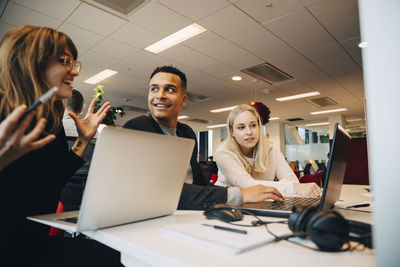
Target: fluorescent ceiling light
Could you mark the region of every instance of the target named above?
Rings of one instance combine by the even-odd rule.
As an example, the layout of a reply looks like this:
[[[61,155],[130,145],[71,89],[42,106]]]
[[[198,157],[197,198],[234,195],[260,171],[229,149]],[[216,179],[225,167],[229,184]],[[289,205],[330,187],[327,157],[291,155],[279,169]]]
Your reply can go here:
[[[348,122],[364,121],[366,119],[362,118],[358,118],[356,119],[351,119],[345,120]]]
[[[210,110],[210,112],[214,113],[225,112],[223,111],[228,111],[232,110],[238,106],[230,106],[232,107],[227,107],[218,109]]]
[[[231,79],[235,81],[239,81],[243,79],[242,78],[241,76],[233,76]]]
[[[145,50],[153,53],[157,54],[180,43],[208,30],[203,27],[195,23],[192,24],[174,33],[155,43],[145,48]]]
[[[279,120],[281,118],[277,117],[272,117],[268,119],[271,121],[274,120]]]
[[[322,111],[310,112],[311,115],[315,115],[329,113],[344,111],[348,110],[345,108],[340,108],[338,109],[328,110]]]
[[[96,84],[105,79],[110,77],[114,75],[119,72],[113,70],[107,69],[104,70],[84,81],[84,82],[88,84]]]
[[[305,124],[305,126],[311,127],[312,126],[316,126],[329,125],[329,122],[320,122],[322,123],[317,123]]]
[[[315,92],[303,93],[305,94],[300,94],[284,97],[276,98],[277,101],[286,101],[296,99],[308,97],[318,95],[321,93],[317,91],[313,91]]]
[[[364,48],[368,47],[368,42],[361,42],[357,45],[361,48]]]
[[[213,125],[207,126],[207,128],[211,129],[214,128],[218,128],[225,127],[228,125],[226,124],[216,124],[218,125]]]
[[[189,118],[189,117],[185,115],[180,115],[182,116],[178,116],[178,120],[183,119]]]

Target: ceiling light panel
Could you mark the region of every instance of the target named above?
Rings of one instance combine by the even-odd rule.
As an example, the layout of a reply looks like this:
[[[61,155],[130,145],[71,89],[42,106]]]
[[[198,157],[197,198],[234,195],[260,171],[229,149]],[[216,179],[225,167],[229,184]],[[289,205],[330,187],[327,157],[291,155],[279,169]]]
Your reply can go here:
[[[104,70],[97,74],[84,81],[84,83],[91,84],[96,84],[103,80],[104,80],[114,75],[119,72],[113,70],[107,69]]]
[[[218,109],[210,110],[210,112],[215,113],[223,112],[232,110],[238,106],[230,106],[232,107],[227,107]]]
[[[331,113],[345,111],[348,109],[344,108],[340,108],[338,109],[328,110],[322,111],[310,112],[311,115],[316,115],[320,114]]]
[[[297,99],[309,97],[313,96],[318,95],[321,93],[317,91],[313,91],[315,92],[311,92],[300,94],[289,96],[284,97],[276,98],[276,100],[281,102],[283,101],[287,101]]]
[[[153,53],[157,54],[182,42],[202,33],[208,30],[205,28],[195,23],[192,24],[174,33],[155,43],[145,48],[145,50]]]

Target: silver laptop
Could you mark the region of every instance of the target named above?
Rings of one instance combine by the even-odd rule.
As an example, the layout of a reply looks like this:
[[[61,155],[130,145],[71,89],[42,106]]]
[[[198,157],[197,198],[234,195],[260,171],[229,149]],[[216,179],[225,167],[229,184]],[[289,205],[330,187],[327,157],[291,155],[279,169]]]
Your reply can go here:
[[[28,219],[64,230],[72,233],[109,227],[171,214],[176,210],[194,146],[194,140],[140,131],[107,127],[99,134],[94,151],[84,192],[81,206],[79,211],[34,216],[28,217]]]
[[[289,217],[292,212],[292,207],[296,205],[309,206],[317,206],[321,210],[331,209],[335,203],[339,199],[341,192],[346,166],[351,139],[350,135],[340,126],[336,123],[335,128],[327,171],[324,183],[324,190],[321,199],[317,198],[286,197],[283,202],[267,201],[243,204],[237,207],[261,216]]]

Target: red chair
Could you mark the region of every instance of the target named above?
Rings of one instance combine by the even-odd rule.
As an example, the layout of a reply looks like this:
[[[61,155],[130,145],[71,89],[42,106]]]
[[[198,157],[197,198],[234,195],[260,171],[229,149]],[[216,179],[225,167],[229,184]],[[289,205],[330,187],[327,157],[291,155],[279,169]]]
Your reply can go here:
[[[51,236],[63,236],[64,232],[65,231],[54,227],[51,227],[50,231],[48,235]],[[64,208],[63,204],[59,201],[58,206],[56,212],[56,213],[60,213],[64,212]]]
[[[323,171],[322,171],[315,173],[311,174],[307,174],[301,177],[299,180],[300,183],[308,183],[313,182],[317,184],[319,186],[321,186],[322,181]]]
[[[210,179],[210,183],[215,184],[218,178],[218,175],[216,174],[212,174]]]

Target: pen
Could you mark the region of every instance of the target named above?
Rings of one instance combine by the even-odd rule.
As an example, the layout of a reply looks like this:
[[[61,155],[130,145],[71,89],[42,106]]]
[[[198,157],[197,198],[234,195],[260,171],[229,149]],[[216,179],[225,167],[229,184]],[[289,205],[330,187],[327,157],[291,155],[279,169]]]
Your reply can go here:
[[[348,208],[356,208],[367,207],[371,205],[369,203],[365,203],[363,204],[358,204],[345,207]]]
[[[238,229],[226,227],[223,226],[213,225],[203,223],[202,225],[212,227],[215,229],[228,231],[237,233],[242,234],[247,234],[247,231],[245,230]]]
[[[47,100],[52,97],[54,93],[58,91],[58,88],[55,86],[54,86],[41,96],[38,101],[37,101],[31,106],[27,109],[21,118],[20,121],[22,121],[25,117],[28,114],[32,111],[34,110],[40,105]]]

